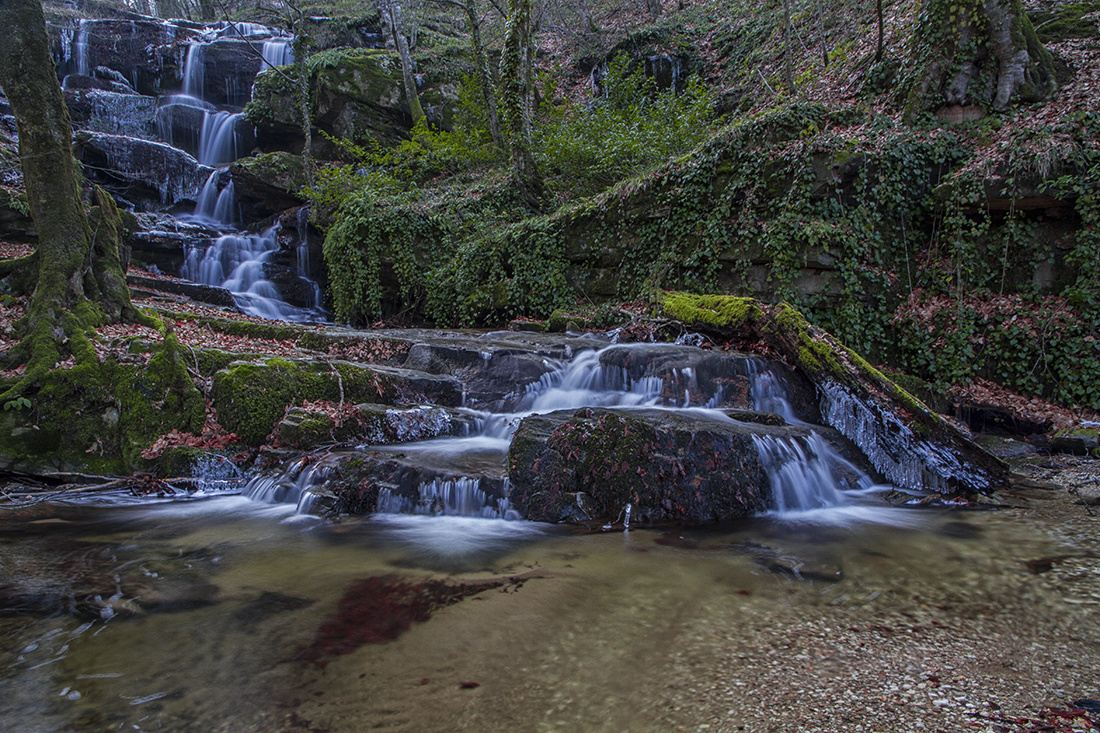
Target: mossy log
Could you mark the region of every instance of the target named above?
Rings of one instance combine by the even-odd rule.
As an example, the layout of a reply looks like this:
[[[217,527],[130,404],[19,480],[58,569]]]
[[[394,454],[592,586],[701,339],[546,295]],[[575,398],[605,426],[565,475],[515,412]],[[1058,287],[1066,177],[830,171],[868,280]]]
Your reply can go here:
[[[830,334],[810,324],[800,312],[786,303],[770,306],[750,298],[666,292],[661,302],[665,314],[695,329],[712,334],[743,349],[766,352],[779,356],[816,385],[823,420],[857,445],[879,473],[899,487],[919,490],[932,489],[945,493],[989,493],[1007,484],[1008,466],[970,440],[965,434],[931,410]]]

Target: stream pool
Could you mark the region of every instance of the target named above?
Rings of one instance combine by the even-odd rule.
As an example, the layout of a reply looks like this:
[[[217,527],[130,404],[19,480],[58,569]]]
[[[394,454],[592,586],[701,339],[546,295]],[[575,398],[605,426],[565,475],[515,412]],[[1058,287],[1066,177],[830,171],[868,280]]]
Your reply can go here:
[[[1054,526],[1034,525],[1012,513],[882,508],[851,522],[832,515],[827,522],[762,517],[724,525],[586,533],[559,526],[491,519],[397,515],[332,522],[292,514],[293,508],[215,494],[201,499],[163,501],[105,497],[7,511],[0,519],[0,732],[96,731],[629,730],[737,730],[752,684],[746,664],[764,681],[785,652],[779,641],[800,628],[875,629],[908,627],[967,624],[977,617],[1012,614],[1010,628],[1097,639],[1096,598],[1060,583],[1028,562],[1074,554],[1073,541]]]

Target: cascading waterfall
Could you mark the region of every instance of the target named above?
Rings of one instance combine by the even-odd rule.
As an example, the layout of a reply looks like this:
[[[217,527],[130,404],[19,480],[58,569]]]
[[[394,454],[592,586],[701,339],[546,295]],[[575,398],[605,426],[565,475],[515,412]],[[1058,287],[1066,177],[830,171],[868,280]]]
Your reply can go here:
[[[291,39],[279,38],[269,40],[264,42],[261,49],[261,53],[264,64],[263,69],[289,65],[294,63],[292,47],[292,43]]]
[[[639,371],[632,377],[628,369],[601,362],[602,348],[581,351],[491,410],[469,410],[471,428],[467,437],[451,437],[391,446],[374,446],[374,450],[391,451],[420,465],[463,466],[457,457],[478,455],[477,465],[484,465],[485,456],[491,456],[502,468],[512,435],[521,418],[537,413],[593,407],[620,409],[658,408],[673,411],[685,409],[678,399],[670,399],[664,378]],[[841,455],[821,434],[809,429],[802,435],[753,435],[753,441],[771,488],[773,510],[779,517],[802,518],[821,509],[845,513],[845,519],[862,517],[855,498],[873,488],[873,480]],[[491,496],[480,477],[472,475],[429,479],[401,490],[382,488],[375,513],[502,518],[519,518],[505,500]],[[747,359],[745,367],[755,408],[793,416],[788,397],[778,376],[761,360]],[[729,420],[725,413],[714,408],[692,407],[719,419]],[[683,378],[685,369],[665,373],[669,382]],[[292,479],[263,479],[270,484],[287,485]],[[716,395],[702,395],[709,402],[715,402]],[[650,343],[646,349],[661,349]],[[632,346],[614,346],[626,350]]]
[[[214,167],[227,165],[239,157],[240,137],[236,128],[244,118],[243,113],[231,113],[223,111],[206,112],[199,138],[199,152],[197,158],[200,163]]]

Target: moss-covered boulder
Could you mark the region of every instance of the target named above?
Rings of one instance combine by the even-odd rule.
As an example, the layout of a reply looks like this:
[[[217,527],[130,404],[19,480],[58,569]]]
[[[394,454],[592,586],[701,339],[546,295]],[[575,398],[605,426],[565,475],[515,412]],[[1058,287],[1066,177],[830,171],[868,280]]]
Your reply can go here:
[[[399,59],[393,52],[369,49],[327,52],[311,61],[311,120],[316,128],[333,136],[361,143],[371,140],[387,146],[403,139],[411,123],[404,111]],[[251,102],[246,106],[245,113],[249,121],[256,126],[258,144],[265,150],[288,150],[300,154],[302,145],[300,110],[296,101],[296,81],[287,74],[267,71],[257,77]],[[330,159],[339,157],[340,151],[318,135],[314,137],[314,155]]]
[[[816,386],[822,419],[855,443],[880,473],[898,486],[919,490],[932,489],[943,492],[989,492],[1007,484],[1008,466],[979,446],[827,332],[810,324],[800,312],[787,304],[769,306],[749,298],[667,292],[661,301],[665,315],[744,348],[765,349],[781,358]]]
[[[630,503],[635,516],[654,521],[727,519],[744,517],[774,506],[771,482],[758,440],[803,441],[810,436],[810,428],[747,423],[710,414],[674,412],[650,409],[625,412],[601,409],[583,409],[524,418],[513,439],[508,458],[511,504],[526,518],[539,521],[558,521],[575,514],[578,492],[587,496],[590,516],[613,519]]]
[[[290,407],[277,427],[279,437],[283,442],[296,448],[312,448],[326,443],[354,441],[373,444],[396,443],[421,440],[460,433],[469,423],[468,419],[446,408],[434,406],[398,407],[374,404],[357,404],[341,412],[336,404],[329,403],[323,406]]]
[[[299,194],[307,182],[303,158],[279,150],[271,153],[240,159],[230,169],[236,195],[246,220],[257,220],[266,218],[290,208],[302,205],[304,201]]]
[[[341,361],[323,362],[272,358],[262,362],[238,362],[214,375],[211,397],[222,425],[249,445],[260,445],[269,436],[290,406],[306,401],[323,401],[350,404],[371,402],[391,405],[431,403],[444,406],[458,405],[461,401],[461,387],[456,379],[392,367],[359,365]]]
[[[102,474],[122,474],[147,465],[140,455],[157,437],[172,430],[199,433],[204,423],[204,402],[192,385],[181,383],[179,372],[169,366],[163,352],[155,352],[147,363],[122,363],[110,361],[101,365],[83,365],[70,369],[56,369],[47,373],[33,390],[5,406],[0,415],[0,469],[34,473],[75,471]]]

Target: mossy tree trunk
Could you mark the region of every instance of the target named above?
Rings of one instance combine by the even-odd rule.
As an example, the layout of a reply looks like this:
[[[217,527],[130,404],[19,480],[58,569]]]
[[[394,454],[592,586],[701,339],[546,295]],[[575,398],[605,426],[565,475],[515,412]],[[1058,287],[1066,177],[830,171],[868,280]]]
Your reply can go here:
[[[526,204],[534,210],[540,210],[543,204],[544,192],[543,182],[534,157],[532,132],[534,111],[533,33],[530,0],[510,0],[509,14],[500,65],[501,111],[504,119],[513,169],[513,180]]]
[[[491,73],[480,28],[481,16],[478,0],[434,0],[439,4],[452,6],[460,9],[465,15],[469,26],[471,49],[474,56],[475,73],[485,110],[491,138],[494,144],[503,151],[508,150],[502,133],[495,92],[495,81]]]
[[[978,105],[1000,111],[1006,109],[1015,102],[1036,102],[1049,98],[1056,88],[1052,57],[1039,41],[1020,0],[923,0],[912,42],[918,77],[914,79],[909,106],[912,111],[934,110],[946,105]]]
[[[403,10],[399,2],[395,0],[379,0],[379,9],[384,18],[388,19],[394,42],[399,54],[401,65],[404,89],[411,119],[414,126],[418,124],[424,119],[425,115],[419,99],[412,58],[408,40]]]
[[[29,363],[23,380],[0,398],[11,399],[38,375],[52,367],[67,351],[79,360],[96,359],[86,334],[89,329],[112,319],[146,320],[131,304],[120,257],[118,239],[121,224],[113,200],[99,189],[91,226],[80,196],[80,189],[71,151],[71,124],[49,51],[42,6],[38,0],[1,0],[0,11],[0,82],[14,113],[19,131],[19,152],[28,202],[40,238],[35,256],[37,278],[25,318],[19,324],[24,337],[13,353],[16,361]]]

